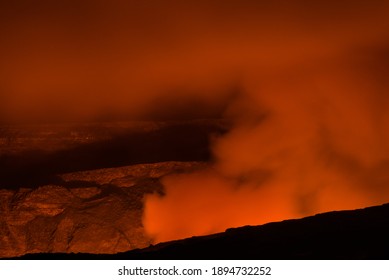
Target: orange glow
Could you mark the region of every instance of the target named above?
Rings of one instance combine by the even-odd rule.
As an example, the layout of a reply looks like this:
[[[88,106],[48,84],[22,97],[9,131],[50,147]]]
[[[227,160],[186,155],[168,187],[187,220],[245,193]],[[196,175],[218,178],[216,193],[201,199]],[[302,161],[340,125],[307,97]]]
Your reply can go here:
[[[291,208],[291,195],[278,187],[264,189],[256,185],[241,187],[232,181],[219,176],[215,172],[208,171],[187,175],[174,176],[166,179],[165,184],[167,196],[163,198],[156,196],[151,196],[146,199],[146,207],[144,223],[149,233],[157,242],[182,238],[197,235],[203,235],[218,232],[230,227],[236,227],[251,224],[259,224],[278,220],[288,217],[297,217],[295,209]],[[273,199],[267,199],[270,197],[277,197],[276,205]]]
[[[233,120],[233,128],[225,135],[213,141],[212,151],[214,158],[208,169],[191,174],[171,175],[164,179],[166,196],[150,195],[145,198],[144,227],[156,242],[223,231],[227,228],[304,216],[324,211],[362,207],[389,201],[389,40],[388,1],[253,1],[249,0],[183,1],[172,0],[164,1],[73,1],[41,1],[34,5],[26,1],[19,5],[5,0],[0,5],[0,122],[94,120],[108,116],[140,118],[163,106],[160,111],[179,110],[179,105],[197,101],[195,110],[207,112],[226,108],[220,115]]]
[[[359,208],[387,202],[389,198],[388,184],[389,141],[388,134],[389,109],[388,84],[378,77],[389,74],[383,65],[389,66],[387,57],[379,63],[374,53],[363,47],[372,44],[377,48],[380,44],[371,40],[371,34],[357,38],[353,37],[360,24],[351,20],[347,25],[348,33],[341,36],[338,29],[328,36],[325,29],[317,36],[310,33],[291,32],[299,39],[285,37],[283,41],[272,40],[274,51],[267,58],[258,60],[249,67],[242,79],[243,93],[231,103],[225,114],[235,120],[234,128],[226,135],[213,142],[214,162],[212,167],[200,173],[167,177],[164,183],[166,196],[153,195],[146,197],[144,224],[147,231],[157,242],[223,231],[228,228],[246,225],[256,225],[278,220],[301,217],[327,211]],[[331,38],[330,44],[326,44],[324,38]]]
[[[305,216],[327,211],[359,208],[387,202],[389,198],[388,179],[389,140],[387,136],[387,114],[379,109],[378,102],[388,102],[374,88],[372,78],[363,70],[357,70],[351,65],[326,64],[299,73],[278,73],[274,79],[247,81],[244,99],[250,100],[235,103],[239,110],[231,109],[236,119],[235,127],[226,135],[214,141],[213,149],[215,158],[213,166],[200,173],[167,177],[164,183],[166,191],[166,196],[153,195],[146,198],[146,208],[144,223],[146,229],[156,242],[219,232],[231,227],[262,224],[273,221]]]

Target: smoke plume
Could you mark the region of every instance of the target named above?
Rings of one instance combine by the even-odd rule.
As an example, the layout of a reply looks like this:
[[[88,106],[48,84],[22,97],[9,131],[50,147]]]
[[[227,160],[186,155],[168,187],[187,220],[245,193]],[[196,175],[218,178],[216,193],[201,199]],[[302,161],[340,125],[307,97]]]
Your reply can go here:
[[[365,24],[370,27],[361,27],[359,21],[349,18],[346,27],[338,23],[322,30],[318,34],[293,32],[287,34],[292,38],[271,41],[276,50],[265,59],[256,61],[242,76],[242,91],[225,112],[225,116],[234,119],[234,127],[229,133],[213,142],[214,161],[208,169],[192,174],[173,175],[164,179],[166,195],[149,195],[145,201],[146,209],[144,219],[146,229],[156,242],[219,232],[231,227],[261,224],[273,221],[300,217],[326,211],[357,208],[387,202],[389,198],[389,100],[387,79],[389,72],[388,47],[379,40],[386,39],[382,32],[375,40],[370,36],[378,29],[369,29],[378,22],[371,18]]]

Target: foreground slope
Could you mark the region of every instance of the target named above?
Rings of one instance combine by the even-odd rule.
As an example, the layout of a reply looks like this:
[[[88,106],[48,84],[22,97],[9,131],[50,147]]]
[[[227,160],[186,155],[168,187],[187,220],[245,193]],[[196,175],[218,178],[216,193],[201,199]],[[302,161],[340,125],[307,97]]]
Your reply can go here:
[[[365,209],[333,212],[326,213],[300,219],[271,223],[260,226],[248,226],[234,229],[230,229],[223,233],[163,243],[140,250],[133,250],[128,252],[109,255],[77,254],[39,254],[25,255],[23,259],[142,259],[389,259],[389,203],[384,205],[371,207]]]
[[[130,252],[126,254],[119,254],[117,258],[142,258],[175,259],[187,258],[192,259],[389,259],[389,204],[357,210],[330,212],[300,219],[266,224],[262,226],[249,226],[228,230],[224,233],[203,237],[194,238],[163,244],[143,250]]]

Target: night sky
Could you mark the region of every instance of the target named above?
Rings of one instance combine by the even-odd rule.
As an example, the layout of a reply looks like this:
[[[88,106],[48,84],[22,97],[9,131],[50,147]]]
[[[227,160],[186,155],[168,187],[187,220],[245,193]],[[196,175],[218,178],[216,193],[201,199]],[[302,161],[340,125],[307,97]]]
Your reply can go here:
[[[102,115],[119,114],[130,115],[149,110],[157,100],[167,103],[179,97],[190,103],[192,99],[204,101],[212,108],[231,95],[231,87],[246,86],[252,80],[270,80],[281,73],[305,76],[305,72],[329,69],[334,67],[354,64],[353,68],[370,68],[369,73],[377,70],[383,83],[388,63],[387,38],[389,4],[385,1],[316,1],[309,3],[302,1],[147,1],[26,1],[3,1],[0,5],[0,68],[1,118],[10,121],[53,119],[64,120],[93,119]]]

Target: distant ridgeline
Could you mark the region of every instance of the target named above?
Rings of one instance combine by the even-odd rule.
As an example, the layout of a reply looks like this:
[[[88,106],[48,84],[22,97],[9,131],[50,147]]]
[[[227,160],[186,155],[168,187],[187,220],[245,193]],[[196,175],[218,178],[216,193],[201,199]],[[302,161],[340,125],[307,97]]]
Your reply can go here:
[[[207,161],[211,158],[210,145],[211,135],[226,133],[228,127],[224,120],[199,120],[184,122],[139,122],[47,125],[0,127],[0,169],[2,173],[0,180],[0,188],[15,189],[22,187],[36,187],[49,184],[59,184],[57,174],[86,170],[114,167],[126,166],[134,164],[155,163],[169,161]]]

